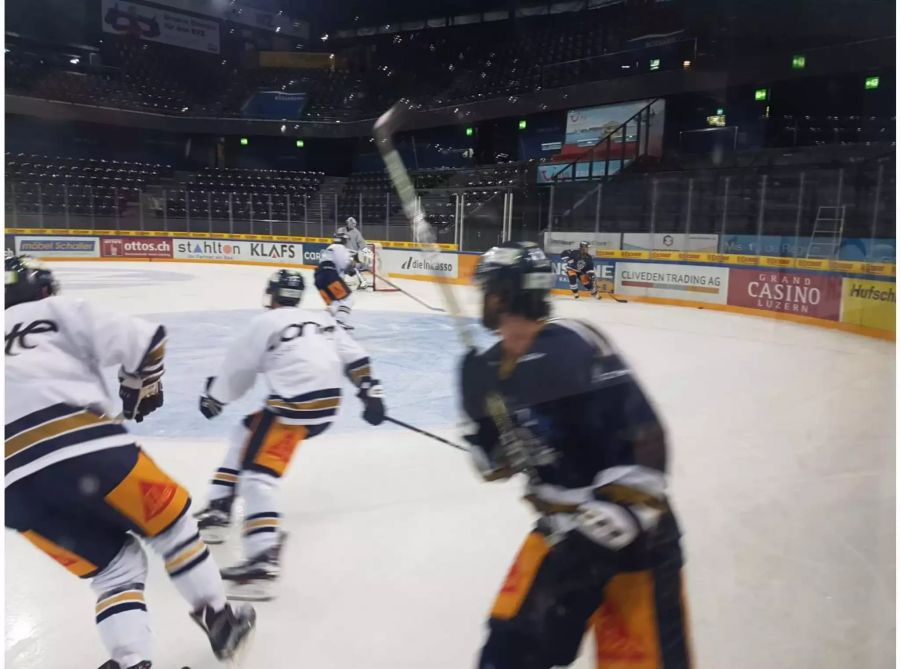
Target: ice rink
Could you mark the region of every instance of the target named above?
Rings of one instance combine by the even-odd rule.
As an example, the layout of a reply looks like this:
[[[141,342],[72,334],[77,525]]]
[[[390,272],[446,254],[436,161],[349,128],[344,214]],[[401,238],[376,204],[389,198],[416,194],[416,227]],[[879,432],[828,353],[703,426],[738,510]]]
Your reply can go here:
[[[685,534],[686,572],[696,666],[706,669],[880,669],[894,664],[895,511],[894,344],[814,327],[704,310],[554,297],[555,315],[584,317],[604,329],[625,353],[668,424],[670,441],[672,494]],[[258,604],[258,632],[243,666],[254,669],[462,669],[474,666],[492,599],[534,516],[520,499],[522,481],[482,484],[464,453],[388,424],[370,428],[360,418],[361,404],[348,392],[335,427],[300,446],[280,494],[283,522],[289,533],[278,600]],[[216,372],[225,344],[261,306],[263,286],[272,268],[165,263],[84,263],[57,263],[62,292],[164,323],[169,331],[164,407],[134,429],[142,445],[203,504],[209,477],[222,458],[227,430],[259,402],[261,387],[210,422],[196,410],[205,377]],[[430,312],[400,293],[358,294],[354,315],[357,339],[369,350],[392,416],[460,440],[461,417],[456,396],[456,369],[462,350],[447,316]],[[6,535],[6,666],[21,669],[94,669],[107,659],[93,624],[94,597],[91,589],[9,531]],[[155,668],[218,667],[155,556],[146,592],[156,639]],[[211,549],[221,567],[240,557],[237,528],[231,542]],[[440,305],[435,284],[404,282],[409,291]],[[472,288],[455,288],[474,317],[478,302]],[[308,287],[305,306],[320,310],[322,302]],[[586,642],[578,668],[593,667]]]

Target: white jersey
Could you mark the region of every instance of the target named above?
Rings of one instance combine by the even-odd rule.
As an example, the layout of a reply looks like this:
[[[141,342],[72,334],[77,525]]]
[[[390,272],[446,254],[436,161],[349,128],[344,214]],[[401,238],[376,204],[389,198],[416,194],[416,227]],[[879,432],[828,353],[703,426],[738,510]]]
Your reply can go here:
[[[347,247],[342,244],[331,244],[326,249],[321,252],[319,267],[322,267],[326,262],[331,263],[340,275],[344,274],[352,267],[353,261],[351,252]]]
[[[40,300],[18,304],[6,309],[5,382],[5,485],[10,484],[56,462],[99,450],[134,443],[123,427],[109,419],[120,412],[120,402],[110,396],[103,379],[102,369],[119,364],[125,372],[138,375],[161,372],[165,333],[162,327],[143,320],[97,309],[83,300],[57,295]]]
[[[227,350],[221,371],[207,391],[210,396],[223,403],[229,403],[241,397],[253,386],[258,372],[264,375],[269,391],[265,407],[280,417],[286,424],[321,425],[331,422],[336,414],[340,402],[342,379],[346,373],[356,385],[370,378],[369,360],[364,349],[337,324],[331,315],[324,311],[311,311],[294,307],[279,307],[260,314],[253,318],[246,329]]]

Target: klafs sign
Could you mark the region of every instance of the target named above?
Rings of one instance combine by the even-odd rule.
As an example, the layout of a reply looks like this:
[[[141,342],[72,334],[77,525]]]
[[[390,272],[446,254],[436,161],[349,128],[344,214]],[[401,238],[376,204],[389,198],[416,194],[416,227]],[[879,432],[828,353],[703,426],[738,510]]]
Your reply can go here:
[[[732,269],[729,281],[728,304],[731,305],[833,320],[839,320],[842,283],[839,277],[813,274],[745,269]]]
[[[624,295],[644,296],[721,304],[725,304],[728,296],[729,274],[727,268],[719,267],[649,263],[626,263],[616,263],[615,278],[615,292]]]
[[[62,237],[37,236],[33,237],[23,236],[16,236],[15,247],[16,253],[40,257],[85,257],[96,258],[100,256],[99,239],[94,237],[72,237],[68,236]]]
[[[289,265],[299,265],[304,264],[303,244],[295,243],[251,242],[249,242],[250,260],[263,261],[269,261]]]
[[[102,0],[101,7],[102,15],[102,28],[104,32],[216,54],[220,52],[219,22],[145,4],[132,0]]]
[[[173,258],[173,243],[171,239],[159,238],[101,238],[101,257],[116,257]]]

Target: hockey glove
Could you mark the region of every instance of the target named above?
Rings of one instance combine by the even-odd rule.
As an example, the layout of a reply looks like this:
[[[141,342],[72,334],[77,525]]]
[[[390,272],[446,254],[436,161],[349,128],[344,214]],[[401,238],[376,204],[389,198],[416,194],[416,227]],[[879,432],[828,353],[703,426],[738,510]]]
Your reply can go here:
[[[118,374],[120,383],[119,396],[122,401],[122,415],[127,420],[134,420],[141,423],[143,418],[162,406],[164,397],[162,384],[158,377],[148,379],[144,379],[136,375],[129,374],[120,369]]]
[[[357,396],[364,402],[363,420],[373,425],[378,425],[383,422],[385,415],[385,409],[383,401],[383,390],[377,380],[368,380],[361,382]]]
[[[224,404],[209,395],[209,389],[214,381],[215,377],[208,377],[206,384],[206,392],[200,397],[199,404],[199,410],[207,419],[211,419],[217,416],[223,411]]]

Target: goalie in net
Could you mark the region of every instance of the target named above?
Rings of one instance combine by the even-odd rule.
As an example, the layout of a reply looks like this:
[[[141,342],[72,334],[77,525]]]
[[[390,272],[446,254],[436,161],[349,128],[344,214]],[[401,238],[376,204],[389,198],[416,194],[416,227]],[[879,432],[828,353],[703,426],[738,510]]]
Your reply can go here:
[[[358,266],[361,282],[358,288],[371,287],[373,291],[382,292],[396,292],[398,289],[386,283],[382,278],[387,276],[384,261],[384,249],[380,243],[367,243],[363,249],[357,253]]]

